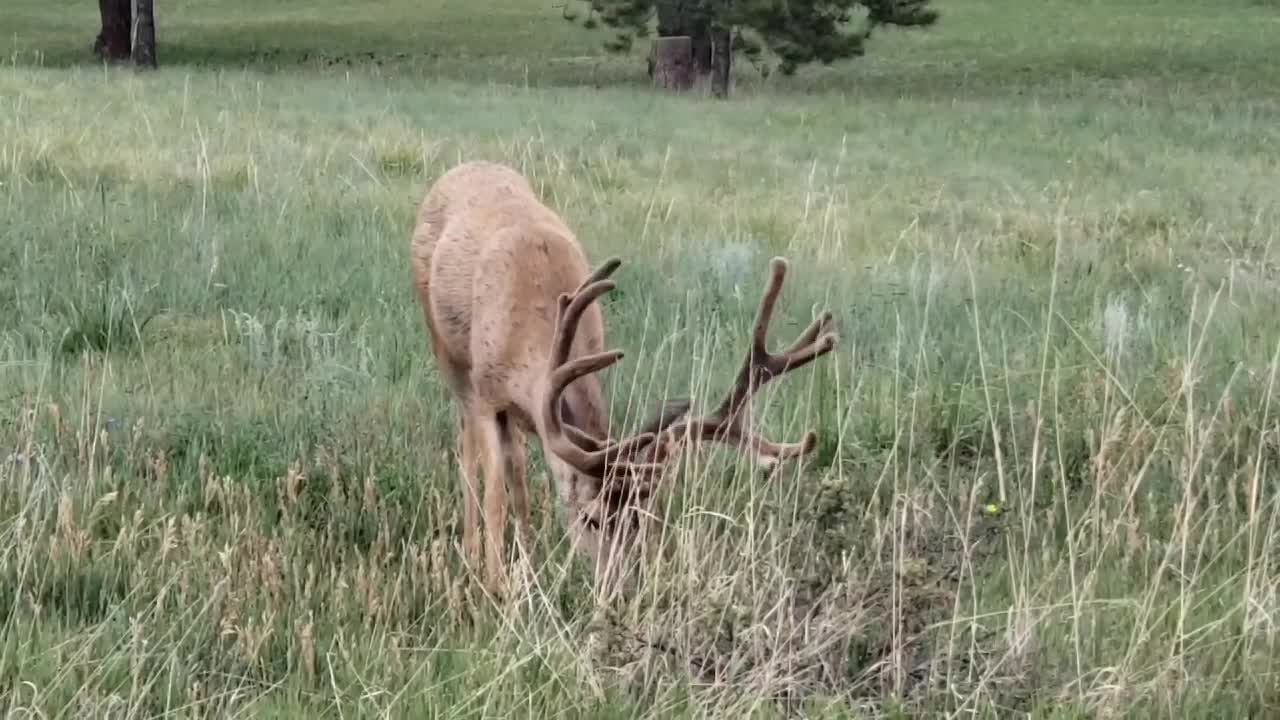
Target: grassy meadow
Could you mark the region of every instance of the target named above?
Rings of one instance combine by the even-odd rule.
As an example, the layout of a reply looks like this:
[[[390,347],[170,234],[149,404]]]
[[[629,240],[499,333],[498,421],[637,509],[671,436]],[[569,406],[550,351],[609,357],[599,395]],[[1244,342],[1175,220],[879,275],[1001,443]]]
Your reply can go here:
[[[782,79],[741,66],[730,102],[649,92],[641,59],[602,55],[603,35],[567,23],[551,0],[159,2],[159,71],[109,70],[88,61],[97,19],[94,3],[9,0],[0,18],[0,713],[7,717],[809,717],[1260,718],[1280,713],[1280,411],[1275,384],[1280,348],[1280,78],[1274,62],[1280,7],[1272,2],[948,0],[933,30],[877,33],[864,59]],[[433,179],[454,163],[481,157],[517,166],[577,232],[592,259],[624,257],[604,307],[610,342],[628,353],[605,377],[616,422],[627,427],[657,399],[680,394],[713,403],[732,381],[773,255],[792,262],[771,341],[783,346],[824,306],[835,312],[841,346],[760,397],[758,425],[778,440],[820,430],[816,456],[768,482],[728,451],[696,453],[666,482],[658,560],[626,598],[598,606],[561,530],[539,445],[530,445],[536,548],[513,566],[511,598],[490,599],[461,563],[454,409],[432,363],[406,260],[414,207]]]

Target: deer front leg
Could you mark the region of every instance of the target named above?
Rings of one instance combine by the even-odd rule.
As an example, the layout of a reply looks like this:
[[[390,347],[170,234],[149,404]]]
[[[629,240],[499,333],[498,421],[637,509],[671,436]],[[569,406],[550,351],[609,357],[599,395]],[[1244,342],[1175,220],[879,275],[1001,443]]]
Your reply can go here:
[[[504,541],[507,506],[506,449],[504,445],[498,417],[494,412],[476,412],[471,418],[473,441],[477,444],[484,473],[485,581],[487,589],[496,595],[501,592],[505,573],[504,562]]]

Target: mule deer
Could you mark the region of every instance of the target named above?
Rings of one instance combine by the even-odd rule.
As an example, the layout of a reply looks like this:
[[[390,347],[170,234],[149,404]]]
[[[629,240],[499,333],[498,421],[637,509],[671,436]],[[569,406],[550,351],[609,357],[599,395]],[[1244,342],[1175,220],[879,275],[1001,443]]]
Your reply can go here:
[[[748,430],[743,420],[751,396],[764,384],[831,351],[837,345],[830,312],[823,312],[786,351],[776,355],[765,350],[766,333],[787,265],[776,257],[755,323],[752,345],[729,396],[710,414],[692,418],[687,401],[671,402],[631,437],[615,440],[608,435],[609,411],[597,373],[623,358],[621,350],[606,351],[602,313],[595,300],[615,286],[608,278],[622,263],[613,257],[593,272],[580,244],[558,214],[539,201],[526,179],[508,166],[476,160],[456,166],[437,179],[418,208],[411,244],[411,267],[438,368],[462,410],[457,441],[463,489],[463,547],[468,564],[477,568],[481,555],[479,477],[483,471],[485,584],[493,592],[501,590],[508,489],[525,545],[531,540],[524,434],[539,436],[564,510],[571,539],[592,564],[597,579],[614,558],[614,550],[633,544],[658,479],[681,442],[705,440],[732,444],[770,466],[811,452],[818,436],[810,430],[799,443],[774,443]]]

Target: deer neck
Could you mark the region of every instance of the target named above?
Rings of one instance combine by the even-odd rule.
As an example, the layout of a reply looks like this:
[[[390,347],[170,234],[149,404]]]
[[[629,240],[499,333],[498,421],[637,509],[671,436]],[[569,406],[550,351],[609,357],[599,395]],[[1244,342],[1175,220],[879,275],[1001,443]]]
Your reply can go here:
[[[562,397],[561,414],[564,421],[573,425],[593,437],[604,438],[609,437],[608,429],[609,421],[608,409],[599,380],[591,375],[578,379],[568,387]]]

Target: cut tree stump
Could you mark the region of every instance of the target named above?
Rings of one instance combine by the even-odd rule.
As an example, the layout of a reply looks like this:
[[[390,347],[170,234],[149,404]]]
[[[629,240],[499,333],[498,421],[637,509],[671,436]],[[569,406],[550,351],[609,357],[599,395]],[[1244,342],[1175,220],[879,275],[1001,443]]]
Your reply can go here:
[[[689,36],[658,37],[652,46],[653,80],[655,86],[669,91],[685,91],[692,88],[694,82],[692,41]]]

